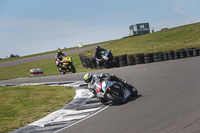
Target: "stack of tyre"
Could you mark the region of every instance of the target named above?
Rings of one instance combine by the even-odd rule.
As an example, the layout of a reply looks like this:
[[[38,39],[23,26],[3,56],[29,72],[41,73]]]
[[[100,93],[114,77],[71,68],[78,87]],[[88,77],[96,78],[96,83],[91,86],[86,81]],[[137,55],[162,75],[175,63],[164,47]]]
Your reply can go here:
[[[132,54],[126,55],[128,54],[117,56],[114,57],[116,62],[118,63],[120,67],[123,67],[131,65],[143,64],[156,62],[172,60],[186,58],[198,56],[200,56],[200,48],[184,48],[186,49],[173,50],[165,52],[158,52],[150,53]],[[94,57],[90,58],[81,54],[79,56],[83,66],[87,68],[93,69],[97,69],[104,68],[101,66],[97,66],[96,61]]]

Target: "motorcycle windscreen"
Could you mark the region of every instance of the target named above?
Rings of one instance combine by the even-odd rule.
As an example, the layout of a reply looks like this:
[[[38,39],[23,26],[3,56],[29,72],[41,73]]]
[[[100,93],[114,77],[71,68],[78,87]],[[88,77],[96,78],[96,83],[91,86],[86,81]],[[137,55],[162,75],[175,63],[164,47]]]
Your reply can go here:
[[[130,91],[127,89],[125,89],[124,96],[125,99],[129,96],[131,95]]]

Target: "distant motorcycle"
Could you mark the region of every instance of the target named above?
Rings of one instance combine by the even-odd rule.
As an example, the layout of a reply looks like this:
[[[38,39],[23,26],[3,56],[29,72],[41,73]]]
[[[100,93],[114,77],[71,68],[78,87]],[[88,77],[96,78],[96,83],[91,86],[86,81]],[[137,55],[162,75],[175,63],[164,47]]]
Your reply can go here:
[[[60,73],[65,74],[67,73],[65,72],[69,72],[76,73],[76,69],[74,65],[73,66],[73,61],[71,56],[67,56],[63,58],[60,58],[56,59],[56,63],[60,72]]]
[[[102,103],[107,103],[105,102],[111,101],[118,104],[122,104],[126,102],[129,97],[131,97],[132,98],[137,96],[138,94],[138,90],[130,84],[124,85],[122,83],[115,81],[109,81],[109,79],[101,82],[99,80],[94,83],[96,87],[96,89],[95,89],[97,97],[99,98]]]
[[[112,52],[108,50],[106,51],[101,52],[101,59],[96,58],[96,61],[100,62],[98,64],[102,66],[105,66],[103,67],[108,69],[112,67],[119,67],[119,65],[115,60],[113,57],[112,53],[110,53]]]

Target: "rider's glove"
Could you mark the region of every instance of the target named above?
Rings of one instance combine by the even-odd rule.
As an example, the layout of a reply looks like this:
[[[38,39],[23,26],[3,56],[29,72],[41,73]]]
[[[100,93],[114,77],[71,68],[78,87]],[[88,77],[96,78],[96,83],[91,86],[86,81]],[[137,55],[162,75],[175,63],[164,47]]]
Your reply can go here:
[[[108,60],[108,57],[106,56],[103,57],[104,60]]]
[[[126,80],[122,80],[122,84],[126,85],[127,83],[127,81]]]
[[[100,73],[99,78],[103,78],[104,76],[105,75],[101,74]]]
[[[101,92],[100,91],[97,95],[98,99],[99,98],[103,97],[103,93]]]

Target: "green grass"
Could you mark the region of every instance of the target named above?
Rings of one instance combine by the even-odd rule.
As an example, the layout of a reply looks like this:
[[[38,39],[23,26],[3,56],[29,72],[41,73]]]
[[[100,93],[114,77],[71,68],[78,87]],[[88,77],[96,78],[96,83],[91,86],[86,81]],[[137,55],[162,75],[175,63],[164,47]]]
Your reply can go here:
[[[126,38],[115,40],[110,42],[110,44],[103,47],[103,48],[108,49],[112,51],[113,55],[118,56],[116,55],[129,54],[149,53],[156,52],[165,51],[181,49],[183,48],[200,47],[200,23],[194,23],[196,24],[192,24],[174,28],[166,30],[156,32],[149,34],[138,36]],[[90,50],[85,51],[81,54],[88,56],[93,56],[94,52],[94,48]]]
[[[23,86],[19,87],[0,87],[0,132],[3,133],[18,129],[19,128],[29,124],[47,115],[56,110],[57,110],[65,105],[69,102],[72,101],[75,95],[75,91],[74,89],[70,87],[50,86]]]
[[[38,61],[31,62],[18,65],[2,68],[0,68],[0,80],[10,79],[19,78],[30,77],[30,69],[42,68],[44,73],[44,76],[51,75],[59,75],[60,73],[55,63],[55,58],[51,58],[47,59]],[[79,58],[79,54],[73,54],[71,55],[73,59],[74,65],[76,68],[77,72],[82,72],[87,71],[90,69],[84,68],[81,64],[81,62]]]
[[[24,86],[22,87],[0,87],[0,132],[8,132],[14,130],[30,123],[65,105],[67,103],[73,99],[75,91],[71,88],[65,87],[34,86]],[[114,56],[125,54],[129,54],[148,53],[181,49],[183,48],[200,47],[200,23],[197,23],[161,31],[149,34],[139,36],[126,38],[104,42],[88,45],[84,47],[109,43],[109,45],[103,46],[103,48],[111,50]],[[50,58],[48,59],[42,60],[4,68],[0,68],[0,80],[5,79],[21,78],[26,77],[30,77],[30,69],[38,68],[42,68],[44,71],[44,76],[51,75],[56,75],[60,74],[55,64],[55,58]],[[79,58],[79,54],[72,54],[74,64],[77,70],[77,72],[81,72],[91,70],[83,67]],[[43,55],[45,54],[56,53],[56,51],[49,52],[43,53],[23,57],[5,60],[1,60],[0,62],[2,62],[37,56]],[[87,56],[93,56],[94,52],[94,48],[90,50],[87,50],[82,53]],[[74,48],[66,49],[62,51],[66,51],[79,48],[75,47]]]

